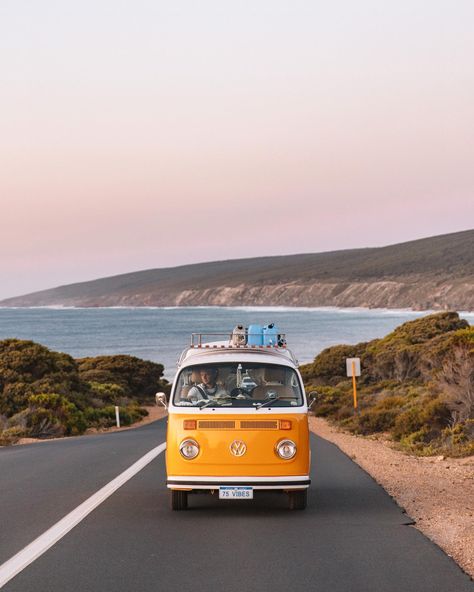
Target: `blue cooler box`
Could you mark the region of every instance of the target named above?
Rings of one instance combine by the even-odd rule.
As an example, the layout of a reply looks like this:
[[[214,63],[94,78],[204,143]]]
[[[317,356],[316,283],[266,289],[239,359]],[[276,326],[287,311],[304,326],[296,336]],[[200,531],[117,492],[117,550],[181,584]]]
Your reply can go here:
[[[277,346],[279,339],[279,331],[275,324],[271,323],[263,328],[263,345],[268,345]]]
[[[247,345],[254,345],[258,346],[263,345],[263,327],[260,325],[249,325],[248,329],[247,338]]]

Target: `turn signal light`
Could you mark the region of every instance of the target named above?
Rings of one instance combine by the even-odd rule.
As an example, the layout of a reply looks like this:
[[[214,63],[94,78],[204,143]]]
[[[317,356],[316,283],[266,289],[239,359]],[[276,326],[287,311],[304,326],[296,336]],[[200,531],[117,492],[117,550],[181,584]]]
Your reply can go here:
[[[197,424],[196,420],[184,420],[183,424],[183,428],[186,430],[195,430],[197,425]]]
[[[279,424],[281,430],[291,430],[292,425],[290,420],[280,420]]]

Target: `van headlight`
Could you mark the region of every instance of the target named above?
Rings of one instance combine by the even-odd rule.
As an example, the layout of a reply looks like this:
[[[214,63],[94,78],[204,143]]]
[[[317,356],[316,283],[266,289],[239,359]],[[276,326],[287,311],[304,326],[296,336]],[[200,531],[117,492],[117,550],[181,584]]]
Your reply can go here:
[[[195,458],[199,453],[199,445],[195,440],[191,439],[187,439],[182,441],[179,448],[181,454],[185,459],[190,460]]]
[[[291,459],[296,455],[297,449],[296,444],[291,440],[283,440],[277,443],[276,450],[277,454],[283,459],[287,460]]]

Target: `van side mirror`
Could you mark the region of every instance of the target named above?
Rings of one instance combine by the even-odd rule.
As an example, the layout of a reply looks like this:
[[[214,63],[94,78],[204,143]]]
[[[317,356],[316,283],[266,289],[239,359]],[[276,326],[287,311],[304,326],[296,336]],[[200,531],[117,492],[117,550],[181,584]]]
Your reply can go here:
[[[310,410],[314,405],[320,396],[320,395],[321,394],[316,391],[312,391],[307,395],[308,401],[308,410]]]
[[[161,405],[165,407],[167,410],[168,406],[167,403],[166,394],[162,392],[156,393],[155,400],[157,405]]]

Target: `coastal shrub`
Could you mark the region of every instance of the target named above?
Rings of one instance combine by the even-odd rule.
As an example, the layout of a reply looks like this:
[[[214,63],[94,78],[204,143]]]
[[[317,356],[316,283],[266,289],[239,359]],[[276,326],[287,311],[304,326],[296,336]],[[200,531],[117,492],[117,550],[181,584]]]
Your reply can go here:
[[[112,427],[116,425],[115,405],[110,405],[100,408],[87,408],[85,415],[86,419],[89,425],[98,428],[103,428]],[[120,407],[119,409],[121,426],[128,426],[148,415],[147,411],[135,405],[129,405],[126,407]]]
[[[440,433],[433,437],[433,433],[427,428],[423,428],[417,432],[404,437],[400,441],[399,445],[402,450],[424,456],[435,455],[444,455],[454,457],[470,456],[474,454],[474,422],[468,420],[467,422],[444,428]]]
[[[381,380],[377,382],[370,382],[363,384],[363,395],[371,395],[375,398],[382,398],[388,395],[395,393],[399,387],[399,382],[394,380]],[[350,381],[350,388],[352,388],[352,384]],[[358,382],[359,386],[360,384],[359,380]]]
[[[393,427],[397,414],[397,410],[393,409],[375,409],[362,412],[358,418],[358,426],[361,434],[368,434],[387,431]]]
[[[427,351],[426,344],[435,338],[444,338],[447,334],[470,327],[467,321],[460,319],[457,312],[445,312],[431,315],[407,322],[398,327],[384,338],[375,340],[368,344],[363,360],[364,366],[368,371],[372,379],[378,380],[385,379],[393,379],[400,381],[420,378],[424,376],[422,360],[423,353]]]
[[[440,449],[446,454],[453,456],[459,456],[474,455],[474,420],[470,419],[466,421],[444,429],[441,434],[440,441]]]
[[[0,446],[6,446],[11,445],[16,443],[23,437],[27,436],[28,434],[24,429],[18,426],[14,426],[4,429],[0,429]]]
[[[336,412],[334,416],[335,420],[338,421],[343,421],[354,416],[354,410],[352,402],[346,404],[341,406]]]
[[[384,350],[392,344],[403,344],[408,345],[423,344],[432,339],[438,336],[461,329],[465,329],[469,327],[469,323],[465,320],[460,318],[457,312],[448,311],[429,315],[410,321],[403,323],[382,339],[376,340],[377,347]]]
[[[310,364],[302,365],[300,369],[304,380],[309,383],[317,385],[320,384],[336,384],[343,379],[347,378],[346,373],[346,358],[351,357],[360,357],[365,350],[366,343],[361,343],[357,345],[338,345],[324,349]]]
[[[72,357],[66,354],[51,351],[47,348],[34,342],[15,339],[7,339],[0,342],[0,413],[11,416],[25,408],[31,395],[42,393],[58,393],[79,401],[86,396],[87,387],[80,379],[76,362]]]
[[[0,386],[4,386],[4,381],[8,382],[12,380],[21,380],[24,382],[32,382],[42,378],[47,375],[58,373],[71,373],[77,370],[76,364],[73,358],[67,354],[51,351],[46,347],[32,341],[27,341],[15,339],[7,339],[0,342]]]
[[[8,427],[18,427],[25,430],[27,428],[29,408],[26,408],[16,414],[12,416],[7,419],[7,423]]]
[[[121,387],[125,395],[133,397],[143,401],[152,399],[157,391],[162,390],[169,391],[169,385],[163,378],[163,365],[148,361],[142,360],[133,356],[125,355],[116,355],[114,356],[100,356],[92,358],[85,358],[77,360],[81,379],[89,383],[115,384]]]
[[[474,440],[474,430],[469,422],[474,421],[474,329],[455,312],[444,312],[427,316],[405,323],[383,338],[352,346],[335,346],[322,351],[312,363],[304,366],[303,370],[308,392],[314,388],[322,394],[313,409],[315,414],[325,417],[358,434],[388,432],[403,449],[418,454],[470,454]],[[359,414],[355,415],[352,406],[352,385],[345,375],[345,357],[361,357],[362,375],[358,381]]]
[[[429,375],[436,380],[452,413],[455,422],[464,422],[470,419],[474,419],[474,327],[457,331],[444,340],[435,339],[426,355],[425,368],[429,369]]]
[[[400,448],[406,452],[415,453],[422,455],[428,455],[436,453],[437,447],[432,445],[431,440],[432,440],[430,431],[428,427],[423,427],[416,431],[406,435],[400,439]]]
[[[75,405],[62,395],[58,394],[44,393],[30,396],[29,401],[29,412],[27,416],[27,425],[30,435],[34,437],[46,437],[68,435],[75,435],[83,433],[87,427],[87,423],[84,414]]]
[[[101,428],[113,427],[116,423],[115,412],[115,406],[108,405],[100,408],[88,407],[85,411],[85,417],[87,422],[90,427]]]
[[[370,368],[370,376],[372,380],[389,379],[393,379],[399,382],[416,379],[420,377],[421,373],[418,362],[419,356],[420,346],[414,346],[402,344],[393,344],[385,350],[380,350],[379,346],[369,350],[364,358],[364,367]]]
[[[27,407],[29,395],[34,394],[30,384],[22,382],[8,382],[4,387],[0,399],[0,413],[10,416]]]
[[[148,415],[148,410],[139,407],[131,405],[121,409],[120,414],[121,425],[130,425]]]
[[[359,407],[361,411],[357,414],[351,413],[352,417],[348,418],[345,424],[347,428],[356,433],[364,435],[375,433],[390,431],[393,427],[401,409],[406,404],[406,400],[401,396],[386,396],[377,400],[372,405],[370,402],[371,398],[363,397]]]
[[[451,413],[445,402],[438,398],[430,401],[426,401],[422,400],[417,404],[410,407],[398,415],[395,421],[392,433],[395,439],[401,439],[424,428],[428,428],[433,435],[438,435],[444,428],[448,426],[451,420]]]
[[[405,405],[406,405],[406,398],[400,395],[389,395],[382,398],[376,403],[375,410],[380,411],[389,411],[393,410],[397,411]]]
[[[168,392],[170,386],[162,377],[164,366],[129,356],[103,356],[76,361],[69,355],[52,351],[37,343],[15,339],[0,340],[0,440],[6,443],[14,443],[20,436],[48,437],[81,434],[89,427],[103,427],[115,425],[115,404],[121,407],[121,423],[126,426],[142,418],[147,412],[139,406],[140,402],[151,400],[155,392],[161,390]]]
[[[94,397],[103,403],[107,403],[116,402],[117,400],[126,396],[126,390],[123,385],[111,383],[87,382],[90,390]]]
[[[336,387],[328,386],[321,386],[317,388],[318,396],[312,410],[315,415],[323,417],[331,416],[338,411],[340,407],[347,403],[348,397],[347,393],[343,390]]]

